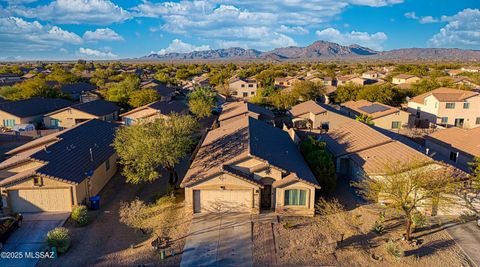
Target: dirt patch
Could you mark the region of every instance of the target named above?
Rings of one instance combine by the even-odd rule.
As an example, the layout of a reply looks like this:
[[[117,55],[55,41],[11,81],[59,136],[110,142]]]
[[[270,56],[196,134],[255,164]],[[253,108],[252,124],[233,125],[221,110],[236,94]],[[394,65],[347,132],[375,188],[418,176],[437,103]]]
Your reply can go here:
[[[275,245],[273,231],[273,224],[269,223],[255,222],[253,225],[253,231],[252,233],[254,237],[253,248],[253,261],[255,266],[270,266],[276,264],[276,260]]]
[[[301,218],[283,217],[278,224],[274,225],[275,240],[277,244],[277,261],[279,265],[324,265],[347,266],[452,266],[473,266],[453,240],[443,230],[433,227],[426,230],[415,232],[413,236],[418,238],[420,245],[411,245],[401,240],[404,225],[397,220],[397,214],[387,214],[385,224],[385,232],[381,234],[374,233],[372,229],[380,211],[374,206],[362,206],[352,210],[337,214],[312,218]],[[403,249],[405,256],[397,258],[388,253],[386,248],[389,240],[393,240]]]

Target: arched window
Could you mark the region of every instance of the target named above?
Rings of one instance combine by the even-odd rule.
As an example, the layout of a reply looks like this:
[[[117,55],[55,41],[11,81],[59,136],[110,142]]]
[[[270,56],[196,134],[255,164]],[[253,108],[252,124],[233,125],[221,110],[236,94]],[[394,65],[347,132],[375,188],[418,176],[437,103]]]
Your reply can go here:
[[[289,205],[292,206],[306,206],[306,190],[294,189],[290,189],[292,190],[285,190],[284,203],[285,206]]]

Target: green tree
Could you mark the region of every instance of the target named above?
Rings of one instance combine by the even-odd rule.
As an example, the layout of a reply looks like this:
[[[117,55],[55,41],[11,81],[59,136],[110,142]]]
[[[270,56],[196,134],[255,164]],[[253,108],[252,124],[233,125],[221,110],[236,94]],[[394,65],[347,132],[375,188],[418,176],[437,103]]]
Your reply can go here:
[[[325,142],[316,141],[313,137],[309,136],[308,138],[300,143],[300,150],[315,176],[318,182],[321,187],[320,191],[324,194],[331,194],[335,190],[336,186],[336,182],[335,168],[333,159],[332,155],[325,150],[326,146]]]
[[[314,100],[321,95],[323,91],[323,87],[313,82],[309,81],[297,81],[293,86],[292,92],[297,98],[298,99],[302,101]]]
[[[157,91],[153,89],[148,88],[146,89],[142,89],[133,91],[130,95],[129,98],[128,104],[132,107],[134,108],[142,106],[156,101],[160,99],[160,96]]]
[[[127,105],[129,101],[132,92],[139,89],[140,84],[140,80],[137,76],[129,75],[122,81],[118,83],[115,83],[110,86],[107,91],[107,99],[110,101],[119,103],[121,105]]]
[[[120,158],[120,162],[124,167],[122,172],[128,182],[136,184],[144,182],[152,182],[159,177],[158,167],[162,167],[168,170],[170,175],[170,181],[173,185],[176,181],[175,165],[191,151],[196,141],[191,137],[198,127],[197,121],[192,116],[172,114],[167,118],[158,118],[153,121],[121,128],[117,131],[114,142],[114,146]]]
[[[189,96],[189,107],[192,112],[199,118],[205,118],[210,116],[212,111],[211,111],[214,106],[215,108],[215,93],[207,88],[198,88],[192,92]]]
[[[298,98],[291,92],[281,91],[277,91],[269,97],[271,103],[275,108],[280,109],[287,109],[291,107],[297,103]]]
[[[20,92],[20,97],[17,99],[25,99],[33,97],[46,97],[55,98],[63,96],[58,88],[49,86],[46,82],[45,79],[40,76],[38,76],[33,79],[26,80],[22,82],[14,85]]]
[[[6,86],[4,87],[0,87],[0,96],[8,100],[17,100],[22,99],[22,92],[19,88],[12,86]]]
[[[351,83],[350,83],[343,86],[339,86],[336,92],[336,94],[335,101],[338,103],[342,103],[347,102],[352,100],[356,100],[358,92],[359,92],[361,88]]]
[[[374,125],[373,118],[370,116],[365,114],[361,114],[355,117],[356,120],[364,123],[370,125]]]

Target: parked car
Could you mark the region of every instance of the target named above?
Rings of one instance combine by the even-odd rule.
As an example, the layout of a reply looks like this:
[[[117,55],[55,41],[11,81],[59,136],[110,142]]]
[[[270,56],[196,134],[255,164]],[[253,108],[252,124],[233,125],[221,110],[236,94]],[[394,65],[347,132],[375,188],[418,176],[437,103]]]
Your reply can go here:
[[[22,225],[23,217],[20,213],[16,213],[18,214],[13,214],[9,216],[0,217],[0,249],[2,249],[4,244],[12,233],[18,228]]]
[[[17,124],[19,125],[14,125],[12,129],[14,131],[20,132],[21,131],[33,131],[35,130],[35,126],[32,124]]]

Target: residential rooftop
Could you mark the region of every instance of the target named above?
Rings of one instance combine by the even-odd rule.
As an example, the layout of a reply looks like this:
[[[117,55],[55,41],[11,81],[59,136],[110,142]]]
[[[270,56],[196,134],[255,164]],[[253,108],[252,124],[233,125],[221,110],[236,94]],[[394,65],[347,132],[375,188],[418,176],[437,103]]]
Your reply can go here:
[[[372,102],[365,100],[361,100],[357,101],[349,101],[342,104],[342,106],[346,107],[360,114],[368,115],[374,119],[378,118],[395,113],[400,111],[400,109],[393,107],[377,102]]]
[[[45,114],[74,104],[68,100],[56,98],[51,98],[33,97],[33,98],[3,103],[0,104],[0,110],[15,116],[23,118],[38,115]]]
[[[475,157],[480,157],[480,127],[468,129],[454,127],[441,130],[437,131],[427,136],[426,138],[431,141],[453,147],[464,152],[469,154]]]
[[[413,97],[410,101],[421,104],[424,104],[425,99],[430,96],[434,96],[438,101],[443,102],[462,102],[467,99],[476,96],[480,94],[474,91],[470,91],[455,89],[451,88],[441,87],[426,93]]]

